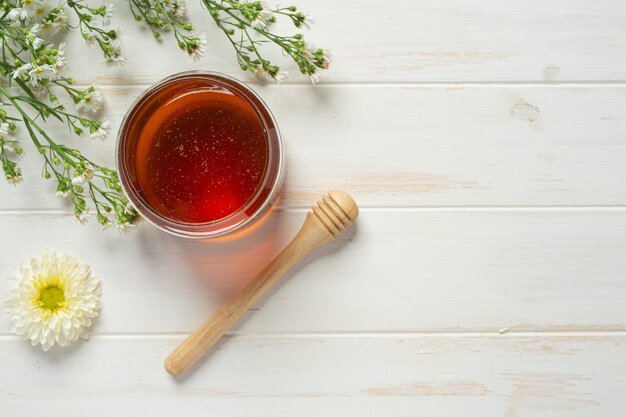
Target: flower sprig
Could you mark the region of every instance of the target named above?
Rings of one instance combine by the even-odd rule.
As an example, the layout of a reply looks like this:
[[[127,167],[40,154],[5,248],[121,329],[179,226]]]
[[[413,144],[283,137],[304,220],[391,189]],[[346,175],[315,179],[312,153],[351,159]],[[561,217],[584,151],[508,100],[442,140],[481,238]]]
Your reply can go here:
[[[19,0],[16,5],[3,6],[6,11],[0,19],[0,38],[2,42],[0,66],[0,74],[13,88],[0,87],[0,101],[3,106],[0,110],[0,160],[6,178],[10,183],[17,184],[22,180],[22,174],[15,158],[25,153],[14,136],[18,123],[26,129],[36,150],[43,157],[42,177],[56,181],[56,195],[69,199],[73,205],[76,218],[82,222],[86,221],[94,210],[98,222],[105,228],[115,223],[120,230],[127,230],[135,224],[138,216],[123,193],[117,172],[95,163],[82,154],[79,150],[56,141],[45,126],[51,117],[67,125],[71,133],[81,135],[87,132],[93,138],[104,138],[110,130],[110,122],[92,119],[66,109],[57,96],[59,90],[72,100],[78,111],[98,112],[103,106],[102,96],[94,85],[83,89],[75,87],[73,79],[62,74],[66,64],[64,44],[56,46],[40,37],[43,22],[64,21],[60,18],[61,8],[48,9],[38,0]],[[85,7],[93,15],[105,17],[108,9],[95,9],[75,3],[67,6],[85,13]],[[40,7],[31,8],[33,2],[37,2]],[[17,8],[20,12],[11,14]],[[90,24],[87,29],[96,27]]]
[[[268,43],[273,43],[279,47],[285,55],[289,56],[297,65],[301,73],[310,77],[312,84],[318,83],[318,70],[328,69],[330,62],[328,51],[313,46],[306,42],[302,33],[285,36],[279,35],[270,30],[272,25],[277,21],[279,16],[288,17],[296,28],[309,27],[313,19],[298,10],[296,6],[269,8],[259,1],[249,2],[238,0],[202,0],[215,22],[225,33],[236,51],[238,62],[242,70],[248,70],[258,75],[270,77],[279,83],[286,77],[278,65],[273,64],[262,56],[261,47]]]
[[[162,32],[170,30],[172,31],[179,47],[195,60],[200,59],[204,54],[204,50],[206,43],[206,34],[194,35],[193,33],[195,26],[186,21],[186,5],[184,0],[129,0],[130,9],[136,21],[144,21],[149,28],[156,39],[160,40]]]
[[[225,34],[235,50],[238,63],[242,70],[250,71],[259,76],[268,77],[279,83],[283,81],[287,75],[280,66],[263,57],[264,45],[273,43],[296,63],[300,72],[309,77],[312,83],[318,83],[319,71],[327,69],[331,63],[328,50],[315,47],[306,41],[302,32],[291,35],[280,35],[271,30],[273,25],[280,18],[287,18],[297,29],[308,28],[315,21],[312,17],[303,13],[295,6],[269,8],[264,2],[239,0],[200,0],[216,24]],[[205,40],[204,36],[183,35],[183,31],[191,31],[195,28],[182,20],[185,15],[177,16],[172,10],[184,9],[184,0],[129,0],[130,7],[137,20],[143,20],[152,30],[155,37],[159,38],[161,29],[172,28],[179,47],[195,58],[203,54]]]
[[[14,122],[16,119],[8,116],[7,112],[3,109],[0,109],[0,161],[7,181],[11,184],[19,184],[22,180],[22,175],[21,170],[13,159],[14,156],[21,156],[25,153],[23,149],[19,144],[19,143],[14,137],[16,126]]]
[[[123,47],[119,37],[119,31],[105,28],[110,25],[114,10],[113,4],[107,6],[91,7],[79,0],[67,0],[68,7],[73,10],[79,20],[78,27],[85,42],[89,45],[97,44],[102,51],[107,64],[113,66],[120,65],[126,62],[126,58],[123,54]]]

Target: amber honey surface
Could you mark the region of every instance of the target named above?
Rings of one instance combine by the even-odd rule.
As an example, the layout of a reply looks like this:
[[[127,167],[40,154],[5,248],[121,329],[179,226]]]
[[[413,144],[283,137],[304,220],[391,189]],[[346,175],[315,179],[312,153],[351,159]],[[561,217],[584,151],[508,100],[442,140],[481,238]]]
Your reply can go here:
[[[209,81],[196,80],[177,83],[153,94],[138,110],[129,133],[136,136],[134,174],[138,190],[151,207],[170,219],[193,223],[211,222],[228,217],[241,210],[260,188],[268,162],[268,146],[262,123],[254,109],[245,99]]]

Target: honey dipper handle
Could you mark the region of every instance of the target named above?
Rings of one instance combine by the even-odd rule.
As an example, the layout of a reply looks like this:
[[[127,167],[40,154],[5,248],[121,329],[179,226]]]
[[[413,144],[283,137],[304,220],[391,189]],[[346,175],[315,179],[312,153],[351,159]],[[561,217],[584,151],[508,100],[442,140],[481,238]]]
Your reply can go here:
[[[313,214],[309,213],[303,225],[297,235],[273,261],[242,290],[219,309],[199,327],[168,356],[165,361],[165,369],[174,376],[180,376],[185,372],[233,325],[237,322],[256,301],[291,267],[305,255],[322,244],[333,240],[333,236],[322,226]]]

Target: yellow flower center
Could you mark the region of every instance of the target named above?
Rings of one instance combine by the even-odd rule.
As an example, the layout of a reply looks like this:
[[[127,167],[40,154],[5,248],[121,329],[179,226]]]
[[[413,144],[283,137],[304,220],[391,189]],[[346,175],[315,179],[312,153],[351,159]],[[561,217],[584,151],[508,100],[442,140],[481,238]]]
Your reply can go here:
[[[65,294],[62,288],[55,284],[47,286],[40,291],[39,296],[39,303],[41,307],[47,310],[54,312],[62,307],[65,301]]]

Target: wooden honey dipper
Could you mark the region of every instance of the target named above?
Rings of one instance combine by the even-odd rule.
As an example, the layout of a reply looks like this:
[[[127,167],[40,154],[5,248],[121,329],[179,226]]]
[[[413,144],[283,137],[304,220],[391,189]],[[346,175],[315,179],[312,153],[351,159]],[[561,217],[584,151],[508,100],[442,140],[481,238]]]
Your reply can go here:
[[[287,246],[270,262],[268,266],[234,297],[227,302],[202,324],[165,359],[165,369],[175,377],[182,375],[232,326],[242,317],[245,313],[280,277],[303,257],[314,249],[337,238],[358,216],[358,206],[351,196],[341,190],[332,190],[322,197],[307,215],[306,220],[297,234]]]

